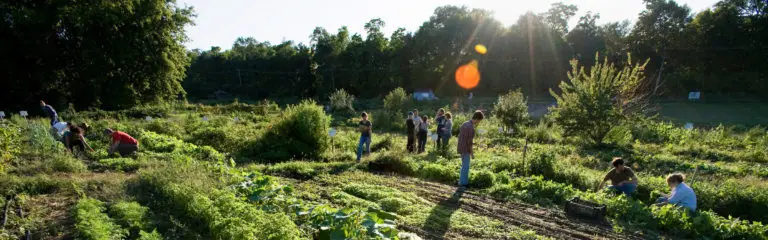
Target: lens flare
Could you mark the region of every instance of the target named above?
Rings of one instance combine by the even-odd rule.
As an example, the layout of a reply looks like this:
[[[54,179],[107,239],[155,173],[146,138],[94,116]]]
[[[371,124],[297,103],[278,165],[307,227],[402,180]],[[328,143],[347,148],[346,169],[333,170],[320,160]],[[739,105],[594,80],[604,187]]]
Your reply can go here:
[[[487,48],[483,45],[482,44],[479,44],[475,45],[475,51],[483,55],[487,53]]]
[[[474,88],[479,84],[480,78],[480,73],[478,69],[478,62],[475,60],[473,60],[469,63],[461,66],[456,70],[455,75],[455,79],[458,85],[463,88],[468,90]]]

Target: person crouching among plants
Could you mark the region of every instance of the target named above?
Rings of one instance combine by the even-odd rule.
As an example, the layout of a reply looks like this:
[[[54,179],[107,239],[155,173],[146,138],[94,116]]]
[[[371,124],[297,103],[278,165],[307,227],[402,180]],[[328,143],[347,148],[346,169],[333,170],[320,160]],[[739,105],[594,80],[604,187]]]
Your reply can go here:
[[[108,154],[111,155],[114,151],[118,152],[122,156],[126,156],[138,151],[138,141],[126,133],[119,131],[115,131],[108,128],[104,130],[104,133],[112,138],[112,141],[108,150]]]
[[[87,142],[84,136],[85,132],[87,128],[87,123],[84,127],[76,126],[68,126],[69,130],[65,132],[62,137],[62,140],[64,144],[69,151],[74,153],[74,148],[79,148],[80,152],[84,152],[87,147],[92,152],[94,151]]]
[[[691,188],[686,184],[684,183],[685,175],[678,173],[674,173],[667,176],[666,181],[671,190],[670,194],[668,195],[663,194],[663,196],[657,199],[657,205],[660,206],[668,204],[673,204],[687,209],[692,212],[695,212],[697,205],[696,196],[692,188]]]
[[[634,173],[630,168],[626,167],[623,159],[619,157],[614,157],[612,161],[613,168],[606,174],[604,178],[600,183],[598,189],[601,189],[606,181],[610,180],[612,184],[608,188],[618,193],[623,193],[629,197],[636,190],[638,182],[638,179]]]
[[[372,124],[368,119],[368,115],[365,111],[361,115],[362,119],[359,123],[359,130],[361,134],[357,149],[357,162],[360,162],[363,152],[363,146],[365,143],[365,149],[368,154],[370,154],[371,135],[372,129]]]

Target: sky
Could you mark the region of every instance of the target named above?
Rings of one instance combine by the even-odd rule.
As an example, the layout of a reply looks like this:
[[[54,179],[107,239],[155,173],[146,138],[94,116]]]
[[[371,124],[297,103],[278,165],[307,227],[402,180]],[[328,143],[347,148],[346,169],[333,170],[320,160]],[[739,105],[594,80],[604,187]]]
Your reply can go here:
[[[578,19],[588,11],[601,14],[598,24],[609,22],[627,20],[634,21],[644,8],[643,0],[473,0],[285,0],[281,1],[249,0],[178,0],[180,6],[193,6],[196,12],[195,25],[186,28],[189,41],[185,43],[186,48],[208,50],[214,45],[228,50],[238,37],[253,37],[259,41],[268,41],[274,45],[290,39],[296,43],[309,44],[309,36],[316,27],[322,27],[334,34],[341,26],[347,26],[351,32],[364,35],[364,24],[374,18],[381,18],[386,24],[383,30],[387,36],[400,27],[404,27],[409,32],[415,32],[433,13],[436,7],[447,5],[464,6],[489,10],[494,12],[494,18],[506,25],[511,25],[523,14],[528,11],[536,13],[546,12],[553,2],[562,2],[577,5],[580,9],[571,20],[569,27],[573,27]],[[688,5],[695,13],[713,6],[716,0],[677,0],[678,3]]]

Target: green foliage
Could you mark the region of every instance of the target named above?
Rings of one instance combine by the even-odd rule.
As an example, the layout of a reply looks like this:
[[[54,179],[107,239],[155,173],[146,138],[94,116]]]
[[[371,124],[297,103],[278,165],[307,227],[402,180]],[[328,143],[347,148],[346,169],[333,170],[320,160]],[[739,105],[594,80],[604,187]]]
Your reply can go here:
[[[85,198],[78,201],[78,202],[73,209],[73,213],[75,220],[76,237],[79,239],[96,239],[103,240],[122,239],[128,233],[117,224],[104,212],[106,209],[103,202],[90,198]]]
[[[627,106],[640,104],[637,95],[643,94],[641,88],[645,78],[643,72],[646,64],[637,64],[633,65],[630,58],[627,65],[620,70],[606,59],[602,63],[594,65],[589,72],[585,71],[583,66],[579,66],[576,60],[571,61],[572,70],[568,74],[569,81],[560,83],[560,94],[550,89],[551,94],[557,101],[557,106],[551,108],[554,121],[564,129],[566,136],[580,136],[598,144],[603,143],[605,136],[616,126],[624,120]],[[596,63],[598,60],[599,55],[596,55]]]
[[[293,161],[284,162],[271,165],[264,170],[265,173],[304,180],[307,179],[311,179],[318,175],[326,173],[329,174],[337,174],[354,168],[354,163],[348,162],[337,162],[325,163],[315,162]]]
[[[488,171],[476,171],[471,173],[470,180],[470,185],[471,187],[480,188],[488,188],[493,186],[496,181],[496,177],[492,172]]]
[[[141,146],[140,151],[148,150],[155,152],[162,152],[176,154],[189,158],[214,162],[223,161],[225,158],[224,154],[220,153],[214,149],[208,146],[204,146],[200,147],[196,145],[188,143],[170,136],[163,135],[148,131],[142,131],[138,136]]]
[[[458,182],[459,177],[459,173],[458,169],[451,168],[441,164],[427,163],[429,164],[424,164],[422,168],[418,172],[419,177],[430,180],[432,180],[448,184],[453,184]]]
[[[406,111],[411,108],[412,101],[410,97],[403,88],[398,87],[388,93],[385,97],[383,101],[383,106],[385,111],[392,113],[401,113]]]
[[[126,172],[134,172],[140,168],[143,164],[139,161],[132,158],[107,158],[98,160],[98,164],[95,168],[99,170],[110,170]]]
[[[149,208],[141,205],[136,202],[119,202],[109,207],[109,215],[119,224],[124,228],[128,230],[130,239],[162,239],[162,236],[154,230],[149,217]]]
[[[261,161],[272,162],[285,161],[291,159],[317,159],[330,147],[330,140],[328,134],[330,119],[324,112],[320,106],[316,105],[314,101],[310,100],[306,100],[299,104],[290,106],[284,110],[282,117],[275,119],[265,133],[249,144],[244,155],[257,158]]]
[[[399,153],[394,151],[388,151],[374,156],[374,160],[368,163],[368,169],[372,171],[387,172],[391,172],[400,174],[408,176],[414,176],[418,168],[417,164],[410,160],[405,157],[407,156],[403,153]]]
[[[528,123],[529,120],[527,100],[523,95],[522,91],[516,90],[503,95],[499,95],[498,99],[494,107],[493,115],[499,119],[504,126],[508,129],[513,129],[517,132],[519,132],[522,126]]]
[[[343,89],[337,89],[329,98],[331,108],[335,113],[339,113],[348,116],[354,114],[355,111],[353,107],[354,96],[348,93]]]
[[[4,124],[0,123],[0,173],[4,172],[4,166],[14,158],[21,152],[21,129],[12,124]]]
[[[189,62],[183,42],[186,38],[184,27],[191,23],[194,13],[191,7],[186,7],[162,0],[147,1],[130,1],[115,3],[110,1],[82,3],[69,2],[60,4],[50,2],[42,4],[32,3],[3,4],[3,10],[14,23],[1,27],[6,34],[2,42],[3,50],[12,61],[3,61],[2,70],[10,81],[2,81],[1,88],[9,91],[0,97],[3,107],[26,105],[18,99],[36,99],[42,95],[52,102],[59,102],[63,110],[64,103],[72,103],[78,108],[95,107],[110,109],[128,108],[144,103],[177,99],[185,93],[181,83]],[[27,42],[36,36],[56,36],[40,42]],[[37,56],[35,61],[24,56]],[[39,68],[29,68],[33,65],[43,66]],[[24,16],[47,16],[28,18]],[[115,26],[126,26],[119,30]]]

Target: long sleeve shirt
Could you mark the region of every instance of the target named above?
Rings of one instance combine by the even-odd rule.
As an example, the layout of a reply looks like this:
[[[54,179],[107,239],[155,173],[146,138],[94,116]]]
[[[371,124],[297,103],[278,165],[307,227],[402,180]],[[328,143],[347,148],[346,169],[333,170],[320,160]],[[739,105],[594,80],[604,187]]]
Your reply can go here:
[[[688,186],[684,183],[679,183],[674,189],[671,193],[668,202],[669,204],[673,204],[687,208],[692,211],[695,211],[697,206],[696,196],[693,190]]]
[[[52,106],[48,105],[46,105],[42,107],[42,109],[48,117],[53,117],[57,116],[57,113]]]
[[[466,121],[468,122],[463,123],[460,129],[458,140],[457,152],[460,154],[473,154],[473,141],[475,134],[475,130],[474,126],[471,121]]]
[[[452,135],[452,127],[453,123],[452,120],[446,120],[445,123],[445,131],[443,133],[444,135],[448,135],[448,136]]]

